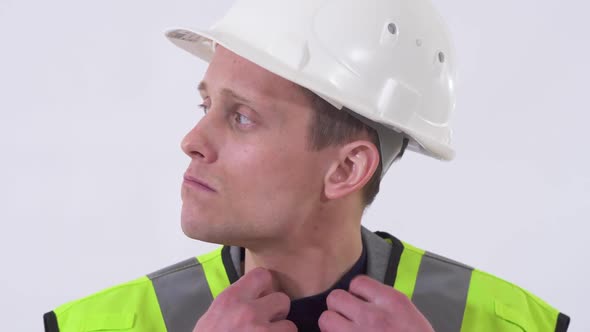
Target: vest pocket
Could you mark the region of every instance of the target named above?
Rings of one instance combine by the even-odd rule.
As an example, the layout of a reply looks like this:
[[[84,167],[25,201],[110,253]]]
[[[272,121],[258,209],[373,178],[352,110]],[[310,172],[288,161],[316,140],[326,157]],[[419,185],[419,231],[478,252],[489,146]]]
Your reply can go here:
[[[82,331],[86,332],[101,331],[114,331],[127,330],[133,328],[135,321],[135,312],[130,314],[100,314],[88,315],[84,322]]]
[[[532,331],[528,327],[528,321],[526,317],[520,312],[502,303],[495,299],[495,312],[496,316],[520,328],[523,332]]]

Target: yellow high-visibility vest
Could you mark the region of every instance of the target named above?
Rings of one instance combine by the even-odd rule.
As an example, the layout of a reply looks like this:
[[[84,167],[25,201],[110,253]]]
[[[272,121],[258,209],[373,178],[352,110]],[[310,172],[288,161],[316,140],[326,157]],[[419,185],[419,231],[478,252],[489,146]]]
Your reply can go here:
[[[534,295],[506,281],[465,265],[414,247],[383,232],[373,233],[362,227],[362,238],[367,254],[367,275],[388,285],[407,295],[429,321],[436,332],[562,332],[567,330],[570,318]],[[206,312],[213,300],[218,295],[241,275],[240,258],[241,248],[225,246],[210,253],[189,259],[132,281],[102,291],[88,297],[67,303],[44,315],[45,332],[131,331],[152,332],[191,332],[199,318]]]

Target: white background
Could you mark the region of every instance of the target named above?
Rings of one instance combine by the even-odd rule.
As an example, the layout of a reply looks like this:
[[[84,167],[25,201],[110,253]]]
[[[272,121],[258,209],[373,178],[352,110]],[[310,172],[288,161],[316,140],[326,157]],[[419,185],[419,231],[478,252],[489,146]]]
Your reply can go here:
[[[58,0],[50,1],[0,0],[0,200],[1,240],[0,309],[3,331],[42,331],[42,314],[61,304],[209,250],[214,246],[189,240],[181,232],[179,222],[181,177],[189,161],[179,148],[180,139],[199,119],[197,86],[206,65],[168,42],[161,33],[170,26],[206,27],[224,12],[232,1],[88,1]],[[363,221],[372,230],[385,230],[410,243],[483,269],[526,288],[573,317],[570,331],[589,331],[590,321],[588,310],[590,261],[586,241],[590,216],[589,96],[590,28],[586,18],[590,10],[587,1],[479,1],[437,0],[437,4],[454,35],[459,73],[457,110],[454,116],[456,159],[448,164],[409,153],[385,177],[382,191]]]

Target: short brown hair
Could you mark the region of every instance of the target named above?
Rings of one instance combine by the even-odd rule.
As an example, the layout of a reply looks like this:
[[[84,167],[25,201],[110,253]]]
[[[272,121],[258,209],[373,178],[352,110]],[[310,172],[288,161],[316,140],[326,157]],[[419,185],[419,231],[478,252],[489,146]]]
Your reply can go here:
[[[311,91],[302,87],[306,94],[310,97],[314,113],[309,124],[308,131],[309,145],[312,150],[319,150],[331,146],[348,143],[359,138],[360,134],[367,133],[370,141],[380,150],[379,138],[376,130],[364,123],[347,112],[339,109],[335,107]],[[378,166],[371,178],[363,188],[363,202],[365,207],[371,204],[379,191],[382,169],[381,157]]]

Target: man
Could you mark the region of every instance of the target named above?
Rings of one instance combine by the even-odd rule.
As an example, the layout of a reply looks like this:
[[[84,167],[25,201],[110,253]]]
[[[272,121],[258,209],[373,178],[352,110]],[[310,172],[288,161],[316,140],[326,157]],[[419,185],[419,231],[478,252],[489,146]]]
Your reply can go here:
[[[225,245],[216,251],[190,259],[133,281],[62,306],[45,315],[46,331],[411,331],[567,331],[569,318],[524,290],[482,272],[416,248],[385,233],[374,234],[361,227],[362,213],[378,192],[381,177],[408,148],[442,159],[452,159],[447,121],[454,106],[452,50],[443,24],[428,0],[323,0],[245,0],[237,2],[223,19],[209,31],[170,30],[166,35],[177,45],[211,63],[199,87],[205,115],[185,137],[181,147],[191,160],[182,184],[182,228],[187,237]]]

